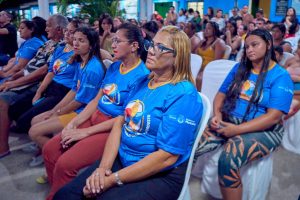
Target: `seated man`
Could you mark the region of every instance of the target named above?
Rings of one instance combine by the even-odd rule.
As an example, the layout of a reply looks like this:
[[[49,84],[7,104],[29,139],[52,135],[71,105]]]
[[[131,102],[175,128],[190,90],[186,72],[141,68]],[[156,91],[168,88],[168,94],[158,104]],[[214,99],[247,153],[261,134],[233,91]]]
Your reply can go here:
[[[15,26],[11,24],[12,19],[12,15],[5,11],[1,11],[0,14],[0,66],[2,66],[6,65],[9,59],[13,57],[18,48],[17,41],[17,31]]]
[[[63,37],[63,31],[66,27],[68,23],[67,19],[61,15],[52,15],[47,21],[46,31],[48,35],[49,41],[44,44],[38,51],[35,57],[29,61],[24,70],[13,76],[15,80],[6,82],[0,86],[0,105],[0,158],[4,157],[10,153],[9,149],[8,140],[10,121],[13,117],[14,119],[25,111],[31,106],[31,102],[34,95],[38,87],[38,82],[44,77],[47,72],[47,64],[49,57],[52,53],[58,43]],[[9,116],[9,108],[18,104],[23,105],[19,109],[15,109],[11,110],[11,116]]]

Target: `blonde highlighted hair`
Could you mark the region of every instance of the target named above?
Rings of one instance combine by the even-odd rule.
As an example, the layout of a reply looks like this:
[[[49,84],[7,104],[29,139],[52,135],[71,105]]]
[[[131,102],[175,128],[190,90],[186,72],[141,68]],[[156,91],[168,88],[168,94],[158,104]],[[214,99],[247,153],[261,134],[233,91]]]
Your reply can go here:
[[[164,32],[169,34],[168,41],[169,39],[171,47],[175,50],[174,57],[175,55],[174,72],[173,77],[171,80],[172,83],[177,83],[184,80],[187,80],[195,84],[194,80],[192,76],[190,61],[191,61],[191,45],[190,40],[186,34],[176,26],[167,26],[162,28],[159,32]]]

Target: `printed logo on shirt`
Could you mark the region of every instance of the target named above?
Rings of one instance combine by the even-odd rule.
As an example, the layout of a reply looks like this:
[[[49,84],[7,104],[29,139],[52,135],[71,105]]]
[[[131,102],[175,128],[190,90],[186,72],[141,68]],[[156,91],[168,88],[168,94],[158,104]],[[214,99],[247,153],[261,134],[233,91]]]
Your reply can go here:
[[[177,121],[179,124],[184,124],[182,123],[188,124],[192,126],[196,126],[196,122],[193,120],[187,118],[183,115],[179,114],[180,115],[169,115],[168,117],[173,120]]]
[[[66,62],[60,59],[58,59],[54,62],[53,67],[53,73],[56,74],[61,73],[59,72],[65,71],[66,67],[64,66],[66,66]]]
[[[245,100],[250,101],[252,95],[255,87],[255,82],[248,80],[243,84],[240,96],[240,98]]]
[[[143,114],[145,109],[144,103],[142,101],[138,100],[134,100],[134,101],[129,102],[125,109],[125,120],[126,122],[124,128],[125,126],[125,134],[129,137],[133,137],[143,134],[139,132],[141,132],[144,125],[144,118]]]
[[[106,84],[103,89],[102,92],[103,90],[103,97],[101,98],[102,102],[102,103],[107,104],[118,104],[116,105],[120,104],[120,94],[118,90],[118,86],[115,84]]]

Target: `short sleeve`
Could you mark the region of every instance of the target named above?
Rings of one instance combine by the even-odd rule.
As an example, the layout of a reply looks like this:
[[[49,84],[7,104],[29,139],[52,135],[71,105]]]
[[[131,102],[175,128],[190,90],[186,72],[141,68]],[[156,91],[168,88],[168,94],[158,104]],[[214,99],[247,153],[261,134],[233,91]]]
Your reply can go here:
[[[271,88],[269,103],[267,107],[270,108],[282,111],[283,112],[286,114],[289,112],[290,107],[293,97],[293,83],[288,73],[285,73],[279,77],[272,83]]]
[[[220,88],[219,87],[219,92],[224,93],[224,94],[227,93],[228,89],[229,89],[230,85],[234,79],[234,78],[239,66],[239,64],[236,64],[231,70],[223,82]]]
[[[100,88],[103,78],[103,72],[101,75],[92,71],[88,72],[83,74],[80,80],[79,87],[77,90],[75,98],[76,101],[87,104],[96,96]]]
[[[203,108],[202,102],[200,97],[196,91],[191,93],[186,94],[173,98],[168,102],[169,106],[163,116],[161,124],[159,125],[157,137],[157,144],[158,148],[173,154],[177,155],[181,155],[185,154],[193,143],[198,124],[202,116]]]
[[[18,58],[22,58],[25,59],[30,60],[34,57],[38,50],[40,46],[42,46],[43,43],[39,39],[35,38],[37,39],[31,39],[31,41],[30,41],[24,45],[21,49],[18,50],[22,52],[19,52],[20,57]]]

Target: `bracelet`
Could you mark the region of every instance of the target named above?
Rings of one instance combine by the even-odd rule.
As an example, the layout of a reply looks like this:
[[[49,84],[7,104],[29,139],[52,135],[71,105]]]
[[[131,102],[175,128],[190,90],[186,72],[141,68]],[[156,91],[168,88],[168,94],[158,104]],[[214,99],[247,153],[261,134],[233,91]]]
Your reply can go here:
[[[118,172],[115,172],[114,174],[116,182],[118,186],[123,186],[123,182],[120,180]]]

